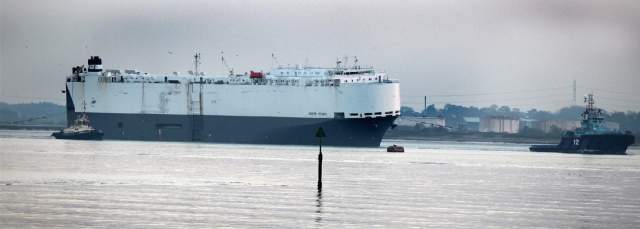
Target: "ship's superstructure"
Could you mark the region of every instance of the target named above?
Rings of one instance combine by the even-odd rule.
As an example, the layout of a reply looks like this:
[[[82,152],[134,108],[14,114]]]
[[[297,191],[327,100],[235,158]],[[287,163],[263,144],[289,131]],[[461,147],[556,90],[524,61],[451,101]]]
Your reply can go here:
[[[594,94],[588,94],[584,99],[585,105],[586,103],[586,108],[581,115],[582,120],[581,121],[581,126],[575,130],[577,135],[588,134],[598,134],[614,132],[615,131],[611,130],[604,125],[604,119],[602,116],[603,110],[595,107]]]
[[[400,113],[399,83],[372,68],[363,68],[358,66],[326,68],[294,67],[276,68],[269,72],[252,72],[219,76],[208,76],[198,71],[200,54],[196,54],[194,62],[195,70],[186,75],[174,74],[148,74],[133,70],[103,70],[101,58],[95,56],[88,60],[88,69],[83,66],[75,67],[66,82],[68,121],[72,121],[78,112],[89,115],[94,127],[103,131],[106,139],[164,140],[270,144],[315,144],[314,132],[316,127],[323,127],[327,133],[326,143],[330,145],[361,146],[378,146],[383,135]]]

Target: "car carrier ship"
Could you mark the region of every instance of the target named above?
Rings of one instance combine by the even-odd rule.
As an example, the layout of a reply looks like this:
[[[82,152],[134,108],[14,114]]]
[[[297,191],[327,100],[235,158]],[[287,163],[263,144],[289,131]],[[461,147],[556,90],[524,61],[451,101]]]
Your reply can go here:
[[[66,78],[66,107],[68,123],[72,123],[79,113],[87,115],[95,129],[102,131],[104,139],[146,140],[159,141],[187,141],[260,144],[288,144],[303,145],[318,144],[314,134],[317,127],[323,127],[326,133],[325,144],[339,146],[378,147],[383,136],[400,114],[400,93],[399,82],[388,78],[385,73],[357,65],[357,59],[352,67],[341,66],[340,60],[331,68],[293,67],[277,67],[268,72],[253,71],[242,74],[231,73],[221,76],[208,76],[198,70],[201,56],[197,53],[194,57],[194,71],[182,75],[176,72],[169,74],[149,74],[134,70],[103,70],[101,57],[93,56],[88,60],[88,66],[73,67],[71,75]]]

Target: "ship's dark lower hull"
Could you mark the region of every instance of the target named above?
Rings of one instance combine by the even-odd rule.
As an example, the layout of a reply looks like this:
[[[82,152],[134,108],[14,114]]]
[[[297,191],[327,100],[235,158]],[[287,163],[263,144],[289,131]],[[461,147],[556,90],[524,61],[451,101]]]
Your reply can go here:
[[[86,113],[94,128],[102,131],[105,139],[168,141],[193,141],[227,143],[260,144],[305,145],[318,145],[318,140],[315,136],[316,129],[322,126],[327,136],[323,140],[323,145],[367,147],[378,147],[384,134],[392,124],[396,117],[394,116],[358,119],[330,119],[308,118],[266,117],[218,116],[209,116],[142,114],[87,113]],[[75,113],[68,117],[76,117]]]
[[[103,133],[99,131],[95,130],[96,131],[90,131],[79,133],[65,133],[61,131],[52,133],[54,134],[51,135],[57,139],[82,140],[102,140],[103,136]]]
[[[578,136],[565,136],[558,145],[534,145],[530,147],[530,151],[537,152],[553,152],[568,153],[591,154],[614,154],[625,155],[628,147],[629,146],[635,143],[635,137],[630,134],[624,134],[613,133],[609,134],[590,134]]]

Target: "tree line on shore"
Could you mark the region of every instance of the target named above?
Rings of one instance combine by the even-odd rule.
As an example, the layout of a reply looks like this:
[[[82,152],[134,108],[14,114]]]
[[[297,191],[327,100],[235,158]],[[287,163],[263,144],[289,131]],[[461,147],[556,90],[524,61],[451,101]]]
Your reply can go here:
[[[488,107],[460,106],[462,105],[447,104],[441,108],[437,108],[432,104],[421,111],[417,111],[410,107],[402,106],[401,111],[402,116],[427,117],[443,117],[448,125],[454,125],[464,122],[464,117],[478,117],[501,116],[517,118],[524,118],[538,120],[579,120],[580,114],[584,111],[584,107],[578,106],[565,107],[555,112],[533,109],[525,111],[507,106],[501,106],[493,105]],[[66,125],[65,106],[48,102],[15,104],[11,104],[0,102],[0,123],[5,124],[26,124]],[[631,131],[635,133],[640,133],[640,112],[634,111],[626,112],[605,112],[604,116],[605,120],[618,123],[620,124],[621,129]],[[535,130],[522,130],[525,132],[529,131],[533,135],[543,135]]]
[[[48,102],[16,104],[11,104],[0,102],[0,124],[9,125],[51,125],[62,126],[66,125],[66,119],[65,108],[64,106]]]
[[[447,104],[441,108],[437,108],[432,104],[421,111],[417,111],[410,107],[402,106],[401,111],[402,116],[425,117],[443,117],[448,126],[454,127],[460,123],[464,123],[464,117],[487,117],[496,116],[543,121],[548,120],[580,120],[580,115],[586,108],[582,106],[575,106],[565,107],[553,112],[535,109],[525,111],[507,106],[492,105],[488,107],[460,106],[462,105]],[[609,112],[605,111],[603,116],[606,121],[614,122],[620,124],[621,130],[627,130],[636,133],[640,133],[640,112],[635,111],[619,112]],[[538,130],[526,128],[520,131],[525,135],[538,136],[549,136]],[[551,130],[550,136],[557,136],[561,131],[557,128]],[[431,132],[436,130],[427,130]]]

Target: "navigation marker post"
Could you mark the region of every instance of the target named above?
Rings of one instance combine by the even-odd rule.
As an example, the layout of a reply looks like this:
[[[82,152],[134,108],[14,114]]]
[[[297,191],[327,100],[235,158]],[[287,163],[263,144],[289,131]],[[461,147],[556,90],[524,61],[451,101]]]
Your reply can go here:
[[[321,191],[322,189],[322,162],[323,158],[322,151],[322,139],[327,136],[326,135],[322,127],[319,127],[316,132],[315,137],[317,137],[319,140],[319,145],[318,164],[318,180],[317,187],[318,191]]]

